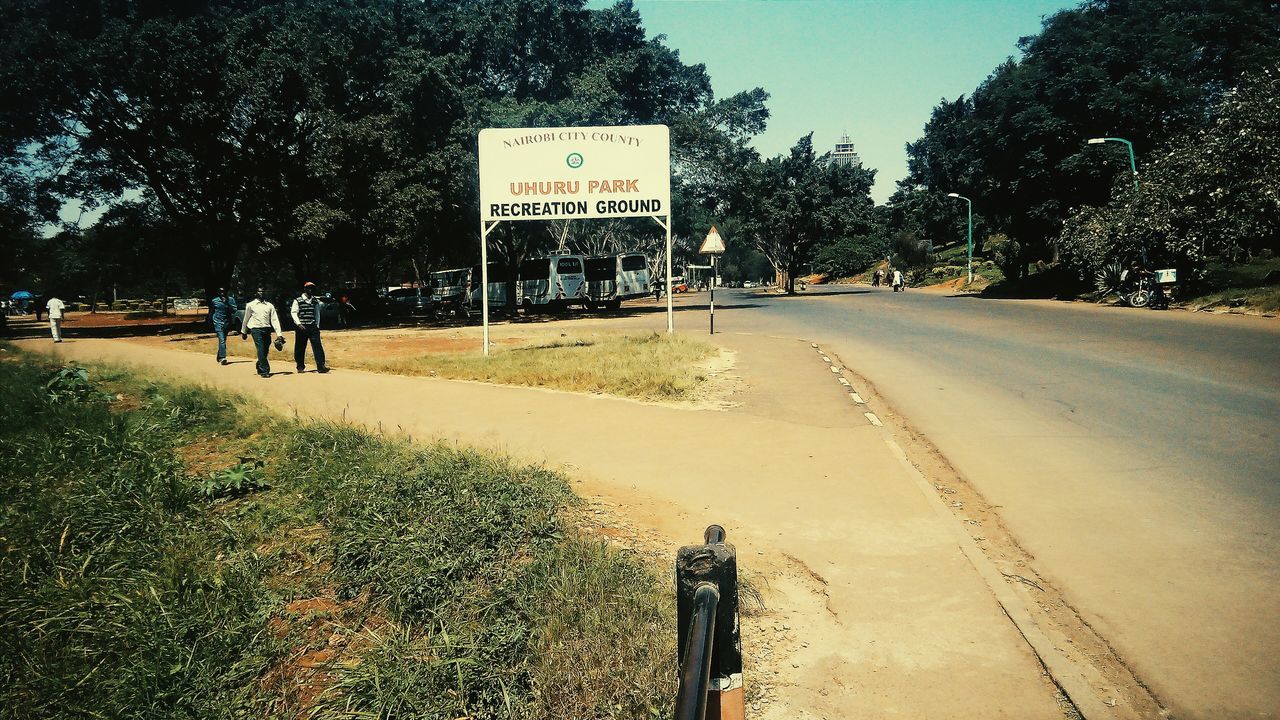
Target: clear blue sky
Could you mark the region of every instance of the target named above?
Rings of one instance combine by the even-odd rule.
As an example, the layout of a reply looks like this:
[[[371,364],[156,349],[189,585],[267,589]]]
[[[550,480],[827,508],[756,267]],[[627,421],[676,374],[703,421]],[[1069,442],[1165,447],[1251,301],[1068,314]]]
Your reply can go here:
[[[759,86],[771,94],[769,129],[755,140],[755,147],[766,156],[785,152],[803,135],[813,130],[816,149],[828,150],[846,130],[866,165],[879,170],[873,198],[884,203],[906,171],[904,144],[919,137],[932,108],[942,99],[970,93],[1003,60],[1018,53],[1016,43],[1019,37],[1038,33],[1042,17],[1079,4],[1076,0],[711,0],[635,0],[648,35],[666,34],[668,46],[678,50],[684,63],[705,63],[717,98]],[[590,0],[590,8],[611,6],[612,0]]]

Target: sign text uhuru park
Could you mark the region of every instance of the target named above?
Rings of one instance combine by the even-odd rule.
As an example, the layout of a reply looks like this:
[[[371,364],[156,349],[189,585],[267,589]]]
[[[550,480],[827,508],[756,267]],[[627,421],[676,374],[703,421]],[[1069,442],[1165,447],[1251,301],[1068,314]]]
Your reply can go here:
[[[578,220],[629,217],[651,217],[666,230],[666,257],[668,332],[673,329],[670,291],[671,265],[670,196],[670,148],[668,127],[661,125],[559,128],[488,128],[480,131],[478,140],[481,235],[482,303],[485,355],[489,352],[487,234],[503,221]]]

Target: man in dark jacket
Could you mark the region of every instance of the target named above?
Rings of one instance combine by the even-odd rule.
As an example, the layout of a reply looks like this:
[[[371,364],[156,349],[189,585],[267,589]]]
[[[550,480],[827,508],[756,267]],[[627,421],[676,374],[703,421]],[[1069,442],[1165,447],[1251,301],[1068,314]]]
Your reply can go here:
[[[316,295],[316,285],[311,282],[306,282],[303,287],[302,294],[292,302],[291,315],[296,327],[295,353],[295,362],[299,373],[305,372],[305,352],[307,343],[310,342],[318,373],[328,373],[320,335],[320,317],[323,304]]]
[[[223,365],[227,365],[226,335],[229,327],[235,332],[234,325],[237,321],[237,313],[238,309],[235,299],[229,296],[224,288],[219,288],[217,295],[210,300],[210,317],[217,340],[216,360]]]

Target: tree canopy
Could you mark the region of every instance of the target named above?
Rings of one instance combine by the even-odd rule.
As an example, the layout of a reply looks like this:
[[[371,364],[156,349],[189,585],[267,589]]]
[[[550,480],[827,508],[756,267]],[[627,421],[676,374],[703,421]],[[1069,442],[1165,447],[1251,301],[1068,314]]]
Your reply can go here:
[[[1222,110],[1221,102],[1248,70],[1273,66],[1280,60],[1280,3],[1268,0],[1089,0],[1078,7],[1046,18],[1041,33],[1020,40],[1021,57],[1001,64],[971,95],[939,102],[918,141],[907,145],[909,173],[890,202],[898,227],[912,226],[935,236],[956,226],[961,208],[939,204],[919,195],[956,192],[974,198],[975,223],[1005,234],[1022,249],[1021,268],[1028,260],[1051,259],[1063,224],[1074,208],[1107,203],[1115,177],[1129,173],[1125,148],[1111,142],[1102,146],[1085,145],[1088,138],[1114,135],[1134,142],[1141,174],[1179,139],[1205,126]]]
[[[1148,163],[1137,190],[1128,182],[1117,182],[1110,202],[1101,207],[1080,209],[1068,218],[1059,242],[1064,261],[1083,278],[1093,277],[1104,265],[1142,258],[1155,265],[1195,270],[1207,255],[1249,256],[1263,249],[1280,250],[1280,190],[1275,182],[1280,176],[1280,66],[1248,74],[1237,88],[1227,93],[1214,109],[1211,124],[1177,138],[1166,152]]]
[[[742,218],[744,232],[755,246],[785,278],[788,292],[793,292],[797,273],[812,260],[819,245],[878,231],[878,222],[870,193],[876,171],[859,166],[843,166],[825,162],[815,154],[810,134],[801,138],[788,154],[752,163],[745,167],[735,193],[735,214]]]
[[[54,221],[63,202],[77,202],[89,209],[128,201],[142,206],[178,251],[174,261],[200,286],[227,285],[235,270],[285,282],[327,273],[362,282],[475,258],[476,134],[482,127],[654,123],[671,125],[677,178],[693,200],[713,196],[720,178],[710,162],[741,151],[768,118],[762,89],[717,100],[702,65],[687,65],[659,38],[649,39],[630,0],[590,11],[583,0],[481,0],[461,4],[442,0],[207,0],[195,2],[0,0],[0,85],[4,92],[0,139],[5,247],[18,247],[38,223]],[[499,240],[510,259],[548,243],[545,228],[518,228]]]

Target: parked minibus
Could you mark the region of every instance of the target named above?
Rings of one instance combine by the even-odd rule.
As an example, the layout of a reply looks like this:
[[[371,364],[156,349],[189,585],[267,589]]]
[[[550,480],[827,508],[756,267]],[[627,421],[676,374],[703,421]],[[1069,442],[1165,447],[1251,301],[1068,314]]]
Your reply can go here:
[[[585,257],[569,254],[528,259],[521,264],[519,281],[517,286],[519,305],[528,311],[538,307],[556,309],[571,305],[583,305],[586,301],[586,282],[584,273]]]
[[[488,280],[489,310],[502,309],[506,307],[508,287],[506,280],[507,276],[507,269],[505,265],[500,263],[488,263]],[[469,298],[468,313],[480,313],[482,305],[482,278],[480,265],[476,265],[469,269],[468,288]]]
[[[623,300],[647,296],[650,291],[650,278],[647,259],[643,253],[633,252],[620,254],[587,258],[585,262],[585,275],[587,283],[587,306],[617,309]]]
[[[454,316],[464,312],[468,297],[467,289],[471,271],[468,267],[431,272],[430,276],[431,298],[437,314],[444,316]]]

